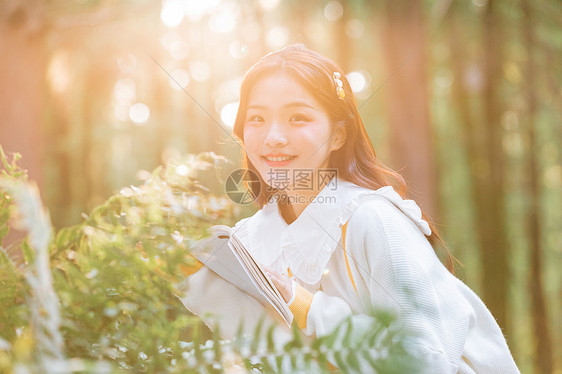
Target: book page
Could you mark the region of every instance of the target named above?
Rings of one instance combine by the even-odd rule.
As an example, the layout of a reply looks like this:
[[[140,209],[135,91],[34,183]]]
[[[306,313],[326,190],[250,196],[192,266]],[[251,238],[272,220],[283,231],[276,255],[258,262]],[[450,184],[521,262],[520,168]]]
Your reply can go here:
[[[195,257],[214,272],[239,289],[253,297],[263,305],[271,304],[290,327],[293,318],[292,314],[278,290],[259,265],[228,226],[217,225],[212,227],[210,237],[202,241],[197,251],[192,253]]]

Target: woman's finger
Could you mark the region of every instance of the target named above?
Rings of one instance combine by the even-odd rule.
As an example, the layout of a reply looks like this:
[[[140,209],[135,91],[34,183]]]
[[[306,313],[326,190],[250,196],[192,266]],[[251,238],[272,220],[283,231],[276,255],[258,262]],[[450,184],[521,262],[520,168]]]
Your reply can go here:
[[[277,273],[266,272],[268,276],[274,284],[281,294],[286,303],[292,298],[292,284],[290,280],[286,277],[282,276]]]

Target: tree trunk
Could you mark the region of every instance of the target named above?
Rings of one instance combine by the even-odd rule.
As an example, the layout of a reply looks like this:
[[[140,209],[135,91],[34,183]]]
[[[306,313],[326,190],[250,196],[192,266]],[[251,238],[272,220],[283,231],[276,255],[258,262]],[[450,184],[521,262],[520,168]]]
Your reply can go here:
[[[7,153],[18,152],[23,155],[20,165],[28,170],[30,178],[34,180],[41,186],[43,178],[43,150],[41,138],[43,109],[42,104],[45,91],[45,64],[44,41],[42,35],[30,35],[26,29],[14,27],[0,22],[0,53],[3,67],[0,71],[0,143]]]
[[[451,95],[454,108],[450,108],[455,115],[454,123],[458,125],[460,136],[460,146],[466,157],[470,177],[468,181],[468,206],[475,207],[472,219],[476,231],[472,234],[479,249],[482,243],[479,227],[480,218],[484,212],[478,208],[484,205],[479,203],[482,182],[475,180],[479,177],[475,171],[475,166],[485,162],[485,152],[480,145],[477,139],[477,134],[483,133],[482,123],[471,109],[471,102],[477,94],[474,86],[471,91],[464,81],[465,74],[473,58],[469,54],[464,46],[468,44],[468,38],[466,32],[466,26],[462,24],[464,9],[468,3],[457,3],[451,5],[449,10],[450,14],[443,18],[446,25],[444,29],[448,30],[448,45],[450,52],[450,64],[454,78],[451,88]],[[472,282],[471,287],[481,287],[478,269],[473,268],[463,269],[463,273],[465,281],[469,280],[470,275]]]
[[[502,83],[503,46],[502,29],[502,20],[496,8],[497,1],[489,0],[484,16],[483,44],[484,48],[483,65],[484,80],[483,103],[483,118],[484,130],[481,150],[486,155],[482,165],[483,171],[476,180],[479,199],[477,205],[481,243],[480,245],[483,276],[484,299],[501,327],[506,328],[508,324],[507,317],[509,269],[507,259],[508,254],[505,225],[504,180],[504,157],[502,145],[502,138],[501,115],[503,110],[500,95],[500,87]]]
[[[19,166],[28,171],[29,178],[37,183],[40,189],[43,185],[43,158],[44,152],[42,138],[43,99],[45,92],[45,40],[41,32],[43,17],[43,7],[33,1],[20,3],[16,1],[8,1],[0,6],[0,56],[2,56],[2,69],[0,69],[0,143],[10,160],[12,153],[19,152],[22,156]],[[4,240],[4,246],[17,242],[23,237],[24,233],[12,230]]]
[[[345,73],[349,73],[350,66],[351,50],[352,45],[350,40],[346,33],[346,24],[350,17],[350,13],[349,4],[346,2],[342,2],[343,12],[342,16],[336,21],[333,28],[334,36],[334,44],[336,48],[337,63],[342,69]]]
[[[540,179],[539,163],[537,159],[538,150],[536,146],[535,125],[534,120],[537,110],[537,103],[535,77],[536,68],[534,62],[534,48],[535,44],[534,31],[534,21],[530,1],[524,0],[522,4],[524,16],[524,28],[525,42],[528,56],[527,60],[526,89],[528,110],[527,115],[527,131],[529,140],[528,159],[528,185],[530,202],[527,217],[528,226],[530,231],[529,236],[531,240],[529,261],[530,265],[529,288],[531,299],[532,317],[536,340],[535,349],[535,373],[549,373],[553,372],[552,348],[548,325],[548,318],[544,298],[544,294],[542,282],[543,271],[542,260],[541,229],[539,218],[541,195],[539,183]]]
[[[388,0],[386,4],[386,21],[382,35],[382,40],[386,70],[385,75],[390,79],[384,88],[386,95],[386,102],[390,131],[391,166],[402,174],[408,182],[412,196],[421,205],[424,212],[430,216],[436,216],[436,178],[428,104],[426,57],[426,45],[422,3],[399,0]]]

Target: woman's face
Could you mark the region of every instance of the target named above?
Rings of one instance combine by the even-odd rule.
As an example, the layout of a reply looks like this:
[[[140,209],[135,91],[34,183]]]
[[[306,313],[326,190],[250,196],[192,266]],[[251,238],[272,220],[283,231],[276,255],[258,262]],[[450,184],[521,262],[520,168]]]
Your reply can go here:
[[[318,173],[312,174],[312,170],[318,171],[327,168],[330,153],[342,146],[344,140],[340,133],[332,134],[333,127],[328,114],[319,103],[297,80],[287,73],[282,72],[266,76],[257,81],[249,94],[248,103],[243,132],[245,148],[249,159],[266,183],[273,188],[295,190],[307,188],[318,190]]]

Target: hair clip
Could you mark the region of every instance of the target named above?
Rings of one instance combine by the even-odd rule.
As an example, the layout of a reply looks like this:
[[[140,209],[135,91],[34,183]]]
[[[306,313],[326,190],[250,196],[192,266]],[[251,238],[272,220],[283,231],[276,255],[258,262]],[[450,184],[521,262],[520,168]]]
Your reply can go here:
[[[343,83],[340,78],[341,78],[341,74],[338,72],[334,72],[333,75],[333,79],[336,86],[336,92],[339,98],[342,100],[345,98],[345,92],[343,88]]]

